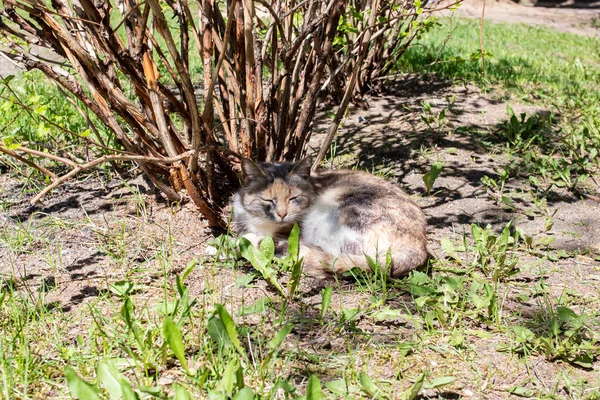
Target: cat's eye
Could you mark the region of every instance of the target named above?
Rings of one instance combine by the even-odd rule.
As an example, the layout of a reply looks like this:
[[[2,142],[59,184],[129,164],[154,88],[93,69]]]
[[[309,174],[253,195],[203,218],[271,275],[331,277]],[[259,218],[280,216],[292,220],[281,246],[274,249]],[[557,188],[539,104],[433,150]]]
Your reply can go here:
[[[301,201],[300,196],[297,196],[289,198],[288,202],[293,202],[297,204],[299,204]]]
[[[266,203],[270,203],[274,205],[276,204],[276,198],[268,199],[264,198],[260,198],[260,200]]]

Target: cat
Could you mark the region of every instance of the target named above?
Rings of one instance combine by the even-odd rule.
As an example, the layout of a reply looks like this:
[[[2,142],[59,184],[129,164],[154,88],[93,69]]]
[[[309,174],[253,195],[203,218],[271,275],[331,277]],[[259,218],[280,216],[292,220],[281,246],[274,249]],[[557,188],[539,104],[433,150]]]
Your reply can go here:
[[[244,176],[242,188],[233,196],[234,221],[238,235],[248,238],[255,246],[266,236],[272,236],[278,245],[277,249],[286,249],[286,240],[295,223],[299,224],[301,237],[300,256],[304,258],[304,272],[314,277],[321,278],[343,273],[355,267],[365,270],[371,270],[366,256],[377,257],[384,266],[388,249],[392,259],[390,276],[397,277],[425,264],[428,258],[425,216],[419,207],[398,186],[365,172],[350,170],[321,170],[311,173],[312,159],[308,157],[296,163],[255,163],[248,159],[242,159],[242,169]]]

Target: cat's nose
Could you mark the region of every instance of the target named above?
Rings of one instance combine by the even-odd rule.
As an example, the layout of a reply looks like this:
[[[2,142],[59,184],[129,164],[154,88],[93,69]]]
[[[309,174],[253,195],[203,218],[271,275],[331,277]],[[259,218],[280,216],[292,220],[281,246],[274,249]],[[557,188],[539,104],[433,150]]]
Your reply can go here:
[[[278,214],[282,220],[287,216],[287,212],[285,211],[278,211]]]

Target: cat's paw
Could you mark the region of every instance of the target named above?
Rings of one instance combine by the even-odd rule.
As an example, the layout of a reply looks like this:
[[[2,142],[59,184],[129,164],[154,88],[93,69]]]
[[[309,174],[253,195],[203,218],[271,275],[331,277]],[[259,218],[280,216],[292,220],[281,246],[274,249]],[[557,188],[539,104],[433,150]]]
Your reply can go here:
[[[223,251],[219,251],[217,247],[209,245],[204,249],[204,255],[211,258],[216,258],[217,261],[225,261],[239,259],[241,256],[235,253]]]
[[[254,233],[250,232],[241,236],[241,238],[243,238],[249,241],[255,248],[259,248],[260,244],[260,243],[264,237],[265,236],[260,236]]]

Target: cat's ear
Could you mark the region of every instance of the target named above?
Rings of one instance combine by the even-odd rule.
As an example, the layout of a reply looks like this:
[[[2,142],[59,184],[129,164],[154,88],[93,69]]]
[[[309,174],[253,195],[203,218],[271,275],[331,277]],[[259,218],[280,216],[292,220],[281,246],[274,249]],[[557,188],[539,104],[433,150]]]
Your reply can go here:
[[[310,173],[312,165],[312,158],[309,156],[303,159],[297,163],[296,163],[292,169],[291,173],[295,174],[303,178],[303,179],[307,179],[310,177]]]
[[[241,162],[241,166],[243,173],[245,181],[260,178],[262,178],[266,176],[263,170],[256,164],[248,158],[242,158]]]

